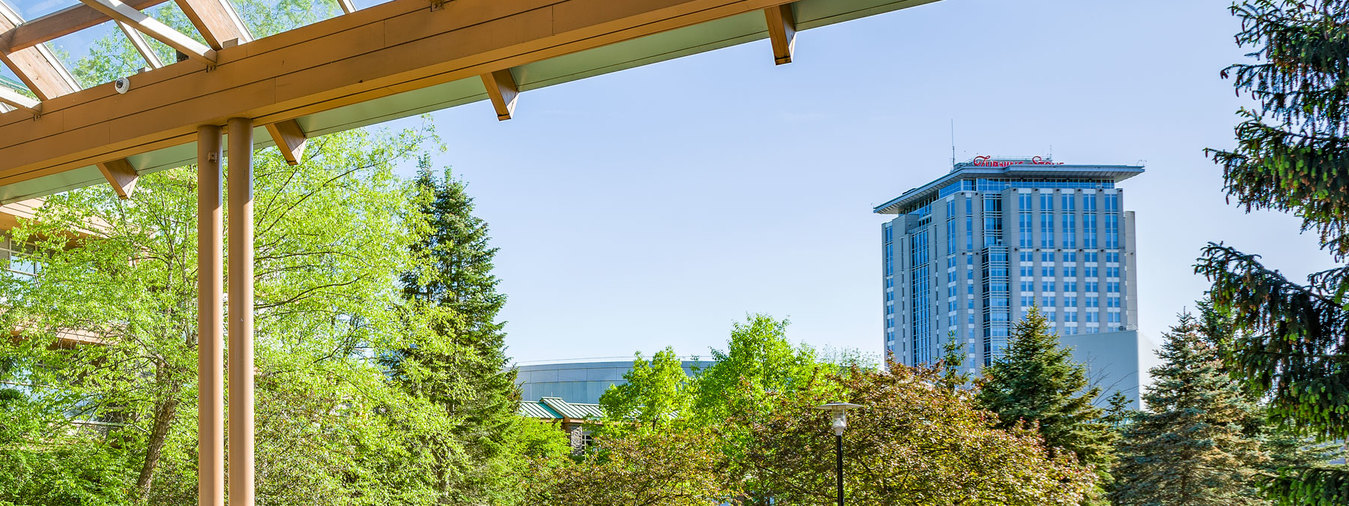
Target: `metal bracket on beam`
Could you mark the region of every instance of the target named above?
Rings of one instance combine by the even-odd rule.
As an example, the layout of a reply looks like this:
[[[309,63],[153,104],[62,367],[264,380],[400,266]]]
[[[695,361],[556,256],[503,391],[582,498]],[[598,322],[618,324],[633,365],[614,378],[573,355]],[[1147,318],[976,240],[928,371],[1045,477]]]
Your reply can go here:
[[[790,3],[777,6],[769,7],[764,9],[770,39],[774,54],[775,64],[780,65],[791,62],[794,50],[796,31],[796,24]]]
[[[298,165],[302,159],[307,139],[306,135],[296,121],[292,119],[276,123],[267,124],[266,128],[278,148],[289,165]]]
[[[130,163],[125,158],[112,161],[106,162],[96,164],[99,169],[111,185],[120,199],[128,199],[134,190],[138,179],[138,175]]]
[[[511,119],[519,92],[518,87],[509,69],[504,69],[480,76],[500,121]]]

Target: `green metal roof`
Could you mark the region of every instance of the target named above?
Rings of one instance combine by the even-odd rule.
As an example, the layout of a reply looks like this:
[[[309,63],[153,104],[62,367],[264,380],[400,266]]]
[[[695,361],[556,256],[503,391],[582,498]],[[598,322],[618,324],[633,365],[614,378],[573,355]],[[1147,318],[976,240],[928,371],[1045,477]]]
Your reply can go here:
[[[545,419],[597,419],[602,417],[603,413],[598,404],[584,403],[571,403],[557,397],[544,397],[537,401],[522,401],[517,412],[522,416]]]

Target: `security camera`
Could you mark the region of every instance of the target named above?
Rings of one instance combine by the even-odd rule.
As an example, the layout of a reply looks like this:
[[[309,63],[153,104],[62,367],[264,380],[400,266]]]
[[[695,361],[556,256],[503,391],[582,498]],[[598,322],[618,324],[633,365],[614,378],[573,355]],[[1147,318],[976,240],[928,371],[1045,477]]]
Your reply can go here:
[[[127,78],[123,77],[124,78],[119,78],[114,81],[114,86],[117,93],[121,94],[125,94],[129,89],[131,84]]]

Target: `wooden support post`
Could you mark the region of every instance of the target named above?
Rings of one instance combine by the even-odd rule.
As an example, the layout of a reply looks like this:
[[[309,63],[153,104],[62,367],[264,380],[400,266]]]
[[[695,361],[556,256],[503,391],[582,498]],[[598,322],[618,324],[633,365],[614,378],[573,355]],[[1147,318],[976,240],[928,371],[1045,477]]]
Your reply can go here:
[[[199,439],[198,460],[199,506],[224,506],[224,435],[223,334],[222,294],[223,270],[222,253],[223,241],[222,220],[221,133],[218,125],[199,126],[198,133],[198,372],[199,377],[198,410]]]
[[[511,119],[519,92],[515,81],[509,69],[504,69],[480,76],[500,121]]]
[[[228,272],[229,398],[229,506],[254,506],[254,404],[253,315],[253,207],[251,158],[253,146],[252,135],[253,127],[252,120],[247,118],[233,118],[228,121],[228,192],[229,268]]]
[[[791,62],[794,49],[796,30],[796,25],[792,11],[791,4],[778,5],[764,9],[770,39],[774,54],[775,64],[780,65]]]

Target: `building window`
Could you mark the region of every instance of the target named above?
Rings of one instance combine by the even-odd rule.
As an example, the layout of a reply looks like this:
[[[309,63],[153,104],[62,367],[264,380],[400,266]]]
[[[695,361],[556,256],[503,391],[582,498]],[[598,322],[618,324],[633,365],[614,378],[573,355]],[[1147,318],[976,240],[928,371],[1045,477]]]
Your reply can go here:
[[[1119,248],[1119,237],[1118,214],[1105,214],[1105,228],[1106,232],[1105,249],[1115,249]]]
[[[1075,210],[1075,202],[1076,198],[1075,193],[1070,192],[1062,194],[1062,210],[1066,212],[1070,212]]]
[[[1077,265],[1069,265],[1064,267],[1064,277],[1077,277]]]
[[[1031,212],[1021,212],[1019,215],[1019,245],[1023,248],[1029,248],[1033,246],[1032,239],[1032,230],[1033,222]]]
[[[1084,225],[1083,243],[1083,247],[1087,249],[1097,249],[1097,222],[1095,214],[1086,214],[1084,217],[1083,227]]]
[[[1090,295],[1085,298],[1085,307],[1090,308],[1099,308],[1099,297]]]
[[[1049,278],[1055,277],[1055,269],[1053,265],[1046,265],[1041,267],[1042,273],[1042,277]]]
[[[1098,267],[1094,266],[1085,266],[1084,269],[1084,274],[1086,277],[1093,278],[1098,277]]]
[[[1042,302],[1043,306],[1047,308],[1052,308],[1056,306],[1056,296],[1042,296]]]
[[[1055,283],[1052,281],[1043,281],[1042,284],[1042,292],[1051,292],[1055,291]]]
[[[1054,228],[1053,213],[1041,213],[1041,248],[1054,248]]]
[[[1075,215],[1071,214],[1067,214],[1063,216],[1063,248],[1076,248]]]

